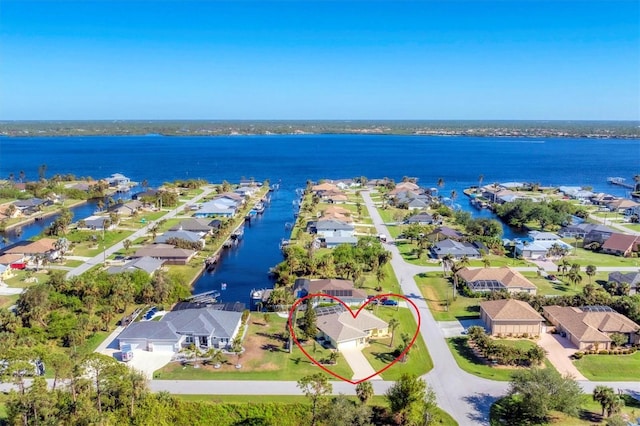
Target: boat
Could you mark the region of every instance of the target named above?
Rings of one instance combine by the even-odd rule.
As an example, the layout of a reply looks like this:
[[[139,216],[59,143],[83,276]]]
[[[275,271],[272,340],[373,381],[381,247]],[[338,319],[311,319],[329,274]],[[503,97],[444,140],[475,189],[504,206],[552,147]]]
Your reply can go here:
[[[204,263],[207,271],[212,271],[216,266],[219,259],[219,255],[212,255],[205,259]]]
[[[241,226],[235,230],[231,235],[231,239],[236,240],[241,240],[244,234],[244,227]]]
[[[262,202],[257,202],[254,206],[251,212],[254,212],[258,214],[262,214],[264,212],[265,208],[264,203]]]
[[[226,290],[227,286],[227,283],[223,283],[225,282],[221,283],[221,290]]]

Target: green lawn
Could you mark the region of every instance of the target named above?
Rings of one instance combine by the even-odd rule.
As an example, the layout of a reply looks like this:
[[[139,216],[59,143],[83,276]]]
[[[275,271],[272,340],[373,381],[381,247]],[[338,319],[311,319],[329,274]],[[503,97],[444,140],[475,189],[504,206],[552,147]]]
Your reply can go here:
[[[633,224],[626,223],[621,225],[628,229],[633,231],[640,232],[640,224],[637,223]]]
[[[597,381],[640,381],[640,351],[630,355],[586,355],[581,359],[574,361],[574,364],[582,374],[590,380]]]
[[[68,240],[73,243],[73,247],[72,251],[69,255],[93,257],[115,244],[129,237],[134,232],[120,230],[106,231],[103,236],[103,232],[72,230],[67,236]],[[94,235],[96,239],[93,239]]]
[[[448,345],[459,367],[463,370],[471,374],[487,379],[501,381],[507,381],[511,380],[511,374],[515,371],[523,368],[521,367],[493,366],[484,364],[482,360],[475,356],[473,352],[467,345],[467,337],[455,337],[446,339]],[[523,340],[496,340],[497,342],[508,345],[521,348],[528,348],[537,345],[533,341],[521,339]],[[553,368],[549,362],[545,360],[546,368]]]
[[[430,273],[426,274],[420,274],[415,277],[416,282],[432,313],[436,321],[453,321],[459,319],[479,318],[479,303],[484,299],[478,298],[471,298],[458,295],[455,301],[451,302],[452,287],[448,280],[444,279],[441,273]],[[447,308],[447,303],[452,303]]]
[[[13,295],[7,296],[1,295],[0,298],[0,308],[7,308],[13,305],[18,301],[19,295]]]
[[[400,324],[395,332],[393,347],[389,348],[390,337],[382,339],[371,340],[369,346],[363,349],[363,353],[367,358],[374,369],[377,371],[383,368],[395,359],[393,352],[398,345],[402,342],[401,337],[402,333],[406,333],[412,336],[415,334],[417,326],[410,308],[399,308],[383,306],[376,306],[373,310],[374,314],[388,322],[391,318],[395,318],[399,320]],[[433,363],[431,359],[426,346],[421,335],[419,335],[414,344],[405,363],[398,362],[380,375],[385,380],[398,380],[403,373],[412,373],[419,376],[425,374],[433,368]]]
[[[381,293],[400,293],[401,291],[400,286],[395,275],[395,273],[391,265],[389,263],[385,265],[384,264],[383,268],[385,272],[385,279],[380,282],[378,282],[375,275],[370,273],[365,275],[365,281],[362,289],[366,291],[370,294],[378,294],[374,289],[379,286],[383,287]]]
[[[521,259],[515,259],[505,256],[499,256],[494,254],[490,254],[485,256],[490,262],[490,267],[502,267],[506,266],[513,267],[520,267],[535,266],[535,265],[525,260]],[[483,267],[485,266],[482,260],[471,259],[469,263],[469,267]]]
[[[600,253],[596,253],[592,251],[584,249],[580,247],[581,243],[579,243],[577,251],[573,248],[571,255],[564,257],[571,263],[577,263],[582,266],[592,265],[599,266],[640,266],[640,259],[636,258],[630,258]],[[573,240],[571,239],[566,241],[569,242],[573,245]],[[556,261],[557,265],[560,262]]]
[[[535,272],[524,271],[520,273],[531,281],[538,288],[537,294],[544,295],[569,295],[582,293],[583,288],[586,283],[588,283],[588,279],[583,279],[583,282],[576,287],[572,285],[566,285],[569,283],[556,283],[540,276]],[[558,279],[562,280],[563,276],[555,275]]]
[[[229,355],[227,362],[222,368],[216,370],[209,366],[194,369],[191,365],[184,366],[179,363],[172,363],[157,371],[154,375],[154,379],[171,380],[298,380],[302,377],[322,370],[311,362],[295,344],[291,355],[283,348],[283,343],[278,336],[284,329],[287,319],[271,313],[268,325],[264,325],[262,317],[254,314],[251,320],[247,335],[243,344],[247,351],[240,361],[243,367],[239,369],[234,368],[236,361],[235,355]],[[306,352],[318,359],[323,359],[329,356],[330,351],[318,344],[314,345],[309,342],[304,345]],[[345,361],[339,358],[337,365],[327,367],[344,377],[349,378],[353,377],[353,372]]]

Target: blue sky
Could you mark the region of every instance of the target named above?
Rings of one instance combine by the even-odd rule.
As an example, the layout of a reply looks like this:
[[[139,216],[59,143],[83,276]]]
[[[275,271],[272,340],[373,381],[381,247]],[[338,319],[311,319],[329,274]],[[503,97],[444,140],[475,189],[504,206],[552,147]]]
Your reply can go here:
[[[640,120],[640,1],[400,1],[187,1],[60,1],[2,0],[0,7],[0,119],[493,119]]]

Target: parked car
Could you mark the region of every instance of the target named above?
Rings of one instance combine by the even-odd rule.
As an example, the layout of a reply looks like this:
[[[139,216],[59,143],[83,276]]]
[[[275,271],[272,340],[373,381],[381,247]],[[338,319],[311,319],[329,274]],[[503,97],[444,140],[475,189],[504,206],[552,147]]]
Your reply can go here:
[[[394,300],[390,299],[386,299],[382,301],[382,305],[391,306],[397,306],[398,304],[398,302]]]
[[[556,281],[557,279],[558,278],[554,275],[549,275],[548,274],[547,279],[551,281]]]

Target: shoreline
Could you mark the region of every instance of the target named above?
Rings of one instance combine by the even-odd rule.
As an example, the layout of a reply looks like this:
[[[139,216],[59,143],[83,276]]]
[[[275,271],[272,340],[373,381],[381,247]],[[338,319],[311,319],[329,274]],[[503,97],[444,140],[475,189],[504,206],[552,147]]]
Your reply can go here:
[[[80,205],[88,203],[89,200],[76,200],[78,201],[67,206],[66,205],[60,206],[60,209],[53,211],[43,213],[36,217],[30,217],[23,220],[14,224],[7,225],[2,232],[8,232],[18,227],[30,224],[43,219],[59,214],[62,207],[69,208],[69,209]]]

